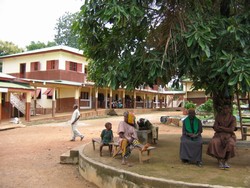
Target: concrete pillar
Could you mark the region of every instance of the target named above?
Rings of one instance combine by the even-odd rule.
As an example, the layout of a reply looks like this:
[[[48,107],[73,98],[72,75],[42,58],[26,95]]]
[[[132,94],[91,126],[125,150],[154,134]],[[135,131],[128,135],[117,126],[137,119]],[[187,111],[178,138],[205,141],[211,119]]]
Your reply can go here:
[[[30,113],[31,107],[30,109],[31,105],[31,92],[32,91],[28,92],[27,91],[26,96],[25,111],[25,119],[26,121],[30,121]]]

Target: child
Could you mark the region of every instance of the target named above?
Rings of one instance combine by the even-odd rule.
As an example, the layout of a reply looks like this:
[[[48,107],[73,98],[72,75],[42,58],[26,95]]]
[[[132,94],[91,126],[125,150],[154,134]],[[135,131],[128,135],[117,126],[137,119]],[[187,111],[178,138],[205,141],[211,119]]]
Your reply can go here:
[[[109,145],[110,142],[113,142],[113,137],[112,124],[109,122],[108,121],[105,125],[106,129],[103,129],[101,135],[100,134],[101,138],[100,152],[100,156],[102,156],[102,150],[103,146],[109,146],[110,156],[112,152],[112,145]]]

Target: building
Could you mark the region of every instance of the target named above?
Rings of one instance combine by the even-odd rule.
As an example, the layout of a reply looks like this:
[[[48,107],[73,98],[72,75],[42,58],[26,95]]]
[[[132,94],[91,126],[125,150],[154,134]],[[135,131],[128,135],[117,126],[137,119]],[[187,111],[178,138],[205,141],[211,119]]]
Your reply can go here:
[[[89,81],[87,76],[88,72],[88,63],[82,51],[70,47],[62,46],[55,46],[42,49],[4,56],[0,57],[0,64],[2,67],[2,72],[17,78],[29,83],[30,87],[34,88],[33,92],[20,93],[18,94],[24,96],[30,103],[30,115],[45,114],[49,114],[51,113],[54,118],[55,113],[67,112],[72,111],[73,104],[78,104],[81,110],[92,109],[96,110],[99,109],[124,108],[167,108],[180,107],[183,103],[183,95],[186,94],[182,91],[165,91],[164,89],[138,88],[133,91],[128,91],[123,88],[116,90],[112,90],[109,88],[96,88],[93,82]],[[12,93],[7,94],[12,96]]]

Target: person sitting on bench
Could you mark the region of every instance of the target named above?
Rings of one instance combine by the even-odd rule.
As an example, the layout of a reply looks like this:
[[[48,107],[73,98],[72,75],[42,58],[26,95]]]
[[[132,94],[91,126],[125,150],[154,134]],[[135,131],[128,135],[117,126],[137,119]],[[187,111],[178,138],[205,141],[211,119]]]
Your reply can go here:
[[[136,147],[140,148],[143,152],[145,150],[150,146],[147,144],[144,146],[139,142],[136,131],[135,126],[135,118],[134,114],[127,111],[123,113],[124,117],[124,121],[121,121],[118,126],[119,144],[120,148],[122,152],[122,163],[123,165],[127,164],[127,158],[130,156],[132,148]],[[114,156],[116,155],[115,153]]]
[[[195,110],[193,109],[189,109],[188,112],[188,117],[187,117],[183,120],[183,124],[181,140],[180,145],[180,159],[181,159],[183,163],[196,163],[200,168],[202,165],[202,135],[201,137],[202,129],[202,124],[200,120],[195,115]]]
[[[153,124],[148,120],[144,118],[140,118],[137,122],[139,129],[140,130],[151,130],[152,132],[152,138],[154,143],[156,144],[157,136],[157,127],[153,126]]]
[[[108,123],[105,123],[105,129],[102,130],[100,137],[101,137],[100,152],[100,156],[102,156],[102,150],[103,146],[109,146],[109,150],[111,155],[112,149],[112,145],[109,145],[110,142],[113,142],[113,137],[112,124],[110,122],[106,122]]]

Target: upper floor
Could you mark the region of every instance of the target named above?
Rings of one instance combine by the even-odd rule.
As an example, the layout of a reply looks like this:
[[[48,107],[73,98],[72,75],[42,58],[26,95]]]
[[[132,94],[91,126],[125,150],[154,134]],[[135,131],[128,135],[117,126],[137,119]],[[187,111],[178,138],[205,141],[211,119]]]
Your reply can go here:
[[[70,47],[62,46],[53,46],[55,47],[50,47],[21,53],[9,55],[4,56],[0,57],[0,67],[2,68],[2,72],[19,78],[35,79],[40,80],[64,80],[78,82],[83,82],[87,74],[88,68],[88,63],[84,57],[82,51]]]

